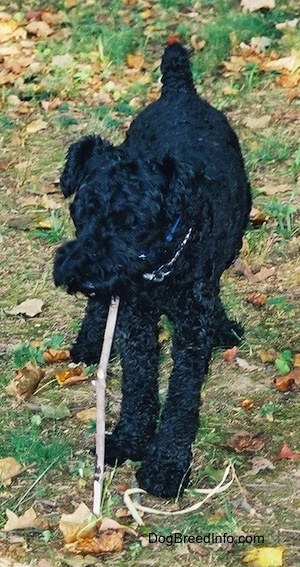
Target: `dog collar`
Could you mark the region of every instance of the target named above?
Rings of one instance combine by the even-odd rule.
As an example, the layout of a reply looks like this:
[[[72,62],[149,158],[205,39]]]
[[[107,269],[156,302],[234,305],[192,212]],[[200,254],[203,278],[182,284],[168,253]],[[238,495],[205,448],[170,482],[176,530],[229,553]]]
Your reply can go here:
[[[172,271],[174,264],[182,252],[188,241],[190,237],[192,232],[192,228],[190,227],[187,233],[181,243],[178,249],[174,255],[169,262],[163,264],[158,268],[150,273],[144,273],[143,278],[149,281],[162,282]],[[175,222],[176,226],[173,231],[174,232],[179,224],[180,218]],[[139,257],[142,259],[146,259],[146,255],[142,253]],[[172,240],[172,237],[169,239]]]

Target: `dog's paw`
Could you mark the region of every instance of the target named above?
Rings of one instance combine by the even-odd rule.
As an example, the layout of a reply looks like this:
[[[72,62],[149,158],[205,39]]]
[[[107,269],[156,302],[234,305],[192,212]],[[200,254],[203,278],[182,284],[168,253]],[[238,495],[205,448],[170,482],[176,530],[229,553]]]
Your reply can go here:
[[[111,466],[115,466],[116,462],[119,466],[128,459],[134,461],[139,461],[143,458],[145,450],[145,444],[131,443],[130,437],[124,438],[117,434],[113,434],[105,436],[105,462]]]
[[[71,358],[73,362],[78,363],[82,362],[87,364],[88,365],[95,364],[99,362],[100,352],[94,352],[90,350],[88,350],[80,345],[76,343],[75,343],[71,349],[70,354]]]
[[[148,456],[143,461],[141,466],[136,474],[138,485],[152,495],[166,499],[174,498],[181,494],[188,484],[190,472],[191,453],[189,452],[182,454],[177,452],[176,455],[171,456],[164,453],[154,456]]]

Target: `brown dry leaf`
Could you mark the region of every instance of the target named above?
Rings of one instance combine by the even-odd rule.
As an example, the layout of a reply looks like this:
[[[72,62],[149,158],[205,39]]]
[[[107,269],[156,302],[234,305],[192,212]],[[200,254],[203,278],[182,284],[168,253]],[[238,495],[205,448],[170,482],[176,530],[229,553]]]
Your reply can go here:
[[[78,553],[78,552],[91,553],[95,554],[122,550],[124,546],[124,536],[126,532],[136,536],[136,532],[128,527],[121,525],[113,519],[105,518],[102,520],[95,517],[83,502],[72,515],[63,514],[59,523],[59,527],[63,534],[64,539],[66,543],[66,549],[71,552]]]
[[[17,460],[12,457],[7,457],[0,459],[0,483],[4,486],[8,486],[12,483],[12,478],[15,476],[22,470],[22,466]]]
[[[238,357],[236,357],[235,362],[240,369],[247,371],[252,372],[258,369],[259,367],[256,365],[250,365],[245,359]]]
[[[227,349],[222,355],[223,360],[227,362],[233,363],[235,362],[238,351],[238,348],[235,346],[230,349]]]
[[[62,350],[50,348],[47,348],[43,353],[43,357],[44,361],[48,364],[65,361],[69,359],[70,359],[70,351],[68,350]]]
[[[37,298],[34,298],[26,300],[25,301],[19,304],[9,311],[9,314],[14,315],[24,314],[25,315],[29,317],[34,317],[38,314],[41,313],[44,302],[41,300]]]
[[[287,391],[291,389],[294,384],[298,386],[300,385],[300,367],[298,366],[297,366],[287,374],[283,376],[280,376],[274,379],[274,387],[280,391]]]
[[[59,524],[59,528],[63,535],[65,543],[71,543],[75,542],[80,534],[85,534],[87,538],[96,534],[96,530],[97,520],[95,523],[95,518],[87,506],[82,502],[75,511],[71,514],[62,514]]]
[[[130,518],[131,516],[131,515],[128,509],[124,507],[125,508],[120,508],[116,510],[115,515],[116,518],[119,519]]]
[[[252,305],[257,308],[260,308],[266,305],[267,300],[267,296],[265,294],[258,292],[253,292],[246,297],[246,301]]]
[[[258,351],[258,355],[262,363],[274,363],[277,357],[278,357],[278,353],[275,349],[269,348],[271,349],[261,349]]]
[[[263,62],[261,66],[261,70],[273,72],[274,71],[284,71],[286,70],[292,72],[290,73],[295,73],[300,67],[300,52],[294,49],[292,49],[289,56]]]
[[[84,369],[81,367],[78,367],[67,370],[63,370],[55,372],[55,377],[57,381],[60,386],[66,386],[73,385],[87,380],[90,378],[85,374],[84,373]]]
[[[300,367],[300,353],[298,353],[294,355],[293,362],[294,367]]]
[[[49,36],[54,33],[54,30],[49,26],[47,22],[43,21],[38,21],[34,20],[30,22],[29,22],[27,26],[26,27],[27,32],[39,38],[45,38]]]
[[[262,266],[260,270],[253,273],[249,265],[245,261],[238,258],[234,264],[234,268],[237,273],[244,276],[250,283],[259,283],[265,280],[274,275],[275,271],[275,267],[269,267]]]
[[[20,397],[24,399],[28,399],[34,392],[38,386],[40,382],[45,375],[45,371],[36,365],[28,361],[24,367],[16,371],[16,375],[10,383],[5,387],[5,391],[7,395],[15,397]]]
[[[298,452],[293,452],[291,448],[286,444],[284,442],[284,444],[279,452],[272,460],[275,461],[284,459],[299,460],[300,460],[300,453]]]
[[[51,198],[46,194],[44,194],[39,201],[39,204],[44,208],[48,210],[56,210],[61,208],[62,206],[62,204]]]
[[[232,55],[229,60],[225,60],[223,61],[224,69],[222,73],[224,77],[239,76],[244,67],[245,67],[246,63],[245,59],[241,56],[240,56]]]
[[[96,407],[92,407],[94,408],[91,408],[83,410],[80,411],[75,414],[77,418],[80,421],[84,423],[88,423],[91,420],[96,420],[97,415],[96,411]]]
[[[244,430],[241,430],[235,434],[225,443],[221,445],[224,448],[228,448],[232,449],[238,453],[247,452],[256,452],[262,449],[265,444],[265,440],[261,438],[259,434],[252,434]]]
[[[278,79],[277,82],[281,87],[289,89],[294,89],[299,85],[300,81],[300,69],[298,69],[297,72],[290,74],[292,73],[282,73]]]
[[[240,404],[243,409],[247,411],[253,409],[254,407],[254,403],[252,399],[247,399],[249,398],[242,400],[241,404]]]
[[[278,377],[273,380],[273,384],[276,389],[283,392],[290,391],[294,384],[294,378],[290,376],[291,373]]]
[[[262,115],[264,116],[256,117],[250,116],[245,118],[244,123],[247,127],[254,130],[267,128],[269,126],[272,119],[270,115]]]
[[[242,11],[251,12],[249,13],[263,9],[274,9],[275,7],[275,0],[241,0],[241,8],[244,10]]]
[[[259,192],[265,194],[269,196],[277,195],[279,193],[291,192],[291,185],[289,184],[281,184],[279,185],[266,185],[259,188],[258,189]]]
[[[33,528],[37,527],[38,523],[37,517],[36,513],[32,507],[31,507],[21,516],[18,517],[15,513],[7,509],[6,514],[8,519],[3,529],[6,533],[7,532],[19,529],[24,529]]]
[[[27,124],[26,129],[26,133],[29,134],[34,134],[38,132],[47,128],[48,128],[48,123],[41,119],[37,119]]]
[[[261,470],[265,470],[268,469],[272,470],[276,469],[272,462],[267,459],[263,457],[256,456],[252,458],[248,461],[252,464],[252,468],[249,472],[249,474],[254,475],[258,474]]]
[[[190,38],[190,43],[194,51],[199,51],[203,50],[206,44],[206,41],[204,40],[199,40],[197,34],[192,34]]]
[[[121,530],[117,530],[102,534],[97,537],[80,539],[73,543],[66,546],[68,551],[78,553],[82,552],[86,554],[96,554],[112,552],[122,551],[124,547],[124,534]]]
[[[143,69],[145,65],[145,61],[143,57],[140,53],[137,53],[133,54],[127,54],[126,58],[126,62],[127,66],[131,69],[141,70]]]
[[[209,553],[208,549],[207,549],[199,544],[195,543],[189,543],[187,546],[189,552],[192,553],[196,554],[201,557],[204,557],[208,555]]]
[[[256,226],[260,226],[264,223],[268,221],[269,217],[263,212],[259,209],[255,207],[252,207],[250,214],[250,221]]]
[[[16,561],[10,557],[1,557],[0,560],[0,567],[30,567],[30,564],[26,563],[21,563]]]

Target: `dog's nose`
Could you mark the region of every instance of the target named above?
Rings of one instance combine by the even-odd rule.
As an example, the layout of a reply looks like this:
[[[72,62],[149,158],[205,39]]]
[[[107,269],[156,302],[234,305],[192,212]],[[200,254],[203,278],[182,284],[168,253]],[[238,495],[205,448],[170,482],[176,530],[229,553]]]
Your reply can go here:
[[[88,296],[89,297],[94,297],[96,294],[96,289],[94,285],[91,281],[84,281],[86,282],[82,282],[80,286],[80,290],[83,294]]]

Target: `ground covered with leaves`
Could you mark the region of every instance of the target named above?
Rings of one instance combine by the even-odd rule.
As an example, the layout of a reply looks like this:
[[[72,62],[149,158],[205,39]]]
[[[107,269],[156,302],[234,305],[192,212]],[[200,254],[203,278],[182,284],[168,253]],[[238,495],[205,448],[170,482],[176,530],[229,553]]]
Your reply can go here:
[[[300,435],[299,431],[300,361],[300,260],[299,186],[300,172],[299,124],[300,66],[299,2],[273,0],[180,0],[42,1],[25,1],[0,4],[0,104],[1,182],[0,221],[1,225],[0,450],[0,565],[74,566],[101,565],[128,566],[192,565],[277,567],[300,565]],[[129,462],[115,471],[107,470],[103,515],[110,520],[96,528],[97,549],[90,542],[71,550],[69,527],[79,520],[65,516],[92,504],[94,462],[90,451],[94,439],[95,397],[91,381],[96,369],[69,365],[68,348],[76,334],[85,304],[84,297],[70,297],[53,287],[52,260],[57,245],[72,234],[67,205],[60,194],[58,180],[68,145],[82,135],[96,131],[114,143],[121,141],[133,117],[147,104],[159,96],[159,62],[167,37],[179,33],[183,43],[194,47],[193,67],[198,93],[226,113],[240,138],[253,190],[254,204],[240,259],[223,277],[222,294],[229,314],[244,323],[247,332],[239,349],[215,352],[203,394],[202,425],[196,440],[191,485],[179,502],[164,502],[142,495],[141,504],[170,512],[189,507],[202,498],[196,491],[217,486],[230,459],[237,474],[229,489],[216,495],[196,511],[183,515],[163,516],[145,513],[140,527],[123,504],[123,493],[133,485],[135,464]],[[116,354],[111,361],[107,391],[107,428],[115,424],[120,404],[120,365]],[[166,319],[161,320],[161,397],[165,395],[171,362],[169,356],[172,331]]]

